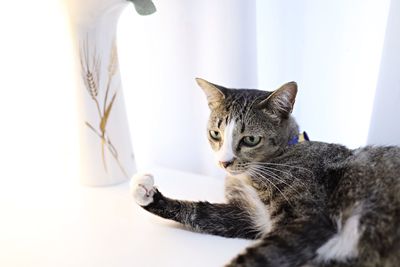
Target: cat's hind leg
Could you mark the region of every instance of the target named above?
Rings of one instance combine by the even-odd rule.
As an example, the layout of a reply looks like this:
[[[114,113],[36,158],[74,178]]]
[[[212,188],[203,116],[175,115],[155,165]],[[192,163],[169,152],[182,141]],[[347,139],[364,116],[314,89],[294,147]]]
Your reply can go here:
[[[154,185],[154,180],[152,174],[140,174],[134,176],[131,182],[131,193],[138,204],[148,211],[161,217],[179,222],[193,231],[207,233],[227,237],[237,237],[251,239],[255,239],[260,233],[254,225],[249,214],[244,207],[232,204],[212,203],[204,201],[195,202],[191,201],[186,201],[171,199],[164,196]]]
[[[291,267],[314,266],[308,264],[315,256],[315,252],[317,248],[333,235],[334,229],[327,219],[322,215],[320,216],[316,214],[312,221],[298,221],[273,230],[254,245],[246,249],[246,251],[235,258],[228,264],[224,267]]]

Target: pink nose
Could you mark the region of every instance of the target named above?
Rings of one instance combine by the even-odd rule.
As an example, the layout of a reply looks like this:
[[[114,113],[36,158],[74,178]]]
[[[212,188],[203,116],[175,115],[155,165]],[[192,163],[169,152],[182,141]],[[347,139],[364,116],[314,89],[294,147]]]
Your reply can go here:
[[[226,168],[232,164],[233,163],[233,159],[232,161],[219,161],[219,164],[225,168]]]

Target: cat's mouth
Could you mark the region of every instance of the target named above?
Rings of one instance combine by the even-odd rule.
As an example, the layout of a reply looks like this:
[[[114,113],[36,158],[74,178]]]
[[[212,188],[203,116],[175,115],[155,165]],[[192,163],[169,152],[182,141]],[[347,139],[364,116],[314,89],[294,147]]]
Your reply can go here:
[[[229,175],[233,176],[237,176],[245,174],[247,172],[244,170],[234,170],[226,168],[225,170]]]
[[[242,174],[246,173],[246,170],[240,166],[236,166],[235,160],[234,160],[227,162],[223,162],[219,161],[218,164],[221,168],[225,170],[229,175],[234,176],[242,175]]]

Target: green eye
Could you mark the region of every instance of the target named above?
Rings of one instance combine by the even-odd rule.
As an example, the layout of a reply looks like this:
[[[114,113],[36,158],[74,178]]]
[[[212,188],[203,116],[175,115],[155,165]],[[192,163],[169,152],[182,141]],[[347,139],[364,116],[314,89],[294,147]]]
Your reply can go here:
[[[259,144],[261,140],[261,137],[257,136],[247,136],[242,139],[243,140],[243,144],[249,147],[253,147]]]
[[[211,138],[217,141],[221,140],[221,135],[219,131],[215,131],[211,130],[209,132]]]

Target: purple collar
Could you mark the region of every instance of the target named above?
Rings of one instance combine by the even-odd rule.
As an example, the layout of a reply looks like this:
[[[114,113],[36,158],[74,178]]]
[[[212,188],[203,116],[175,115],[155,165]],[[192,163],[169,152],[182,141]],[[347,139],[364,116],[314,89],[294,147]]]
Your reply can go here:
[[[289,140],[288,145],[291,146],[301,142],[308,141],[310,140],[306,132],[304,130],[303,133],[298,134],[300,135],[295,136],[291,139]]]

